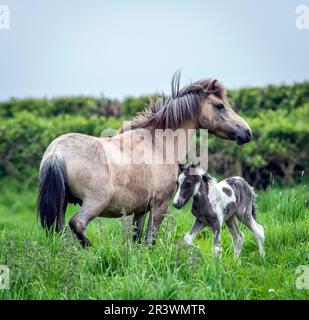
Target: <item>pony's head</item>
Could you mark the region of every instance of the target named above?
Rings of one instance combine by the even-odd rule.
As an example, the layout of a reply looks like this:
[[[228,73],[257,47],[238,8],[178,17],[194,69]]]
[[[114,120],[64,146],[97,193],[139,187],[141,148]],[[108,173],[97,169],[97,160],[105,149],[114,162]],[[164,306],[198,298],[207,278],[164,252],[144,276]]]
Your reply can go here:
[[[200,85],[204,88],[207,94],[201,102],[200,112],[198,121],[201,128],[207,128],[210,132],[223,139],[235,140],[239,144],[243,144],[249,142],[252,138],[252,132],[247,122],[236,113],[227,101],[225,88],[216,80],[207,80],[205,81],[200,81]]]
[[[226,97],[226,91],[222,84],[215,80],[201,80],[193,83],[180,89],[180,72],[176,72],[172,80],[172,95],[168,98],[162,97],[151,103],[150,107],[130,122],[130,126],[122,128],[120,132],[131,129],[142,128],[165,129],[178,129],[187,121],[192,122],[194,127],[207,129],[212,133],[221,138],[237,141],[239,145],[250,141],[252,137],[251,130],[246,121],[239,116],[230,106]]]

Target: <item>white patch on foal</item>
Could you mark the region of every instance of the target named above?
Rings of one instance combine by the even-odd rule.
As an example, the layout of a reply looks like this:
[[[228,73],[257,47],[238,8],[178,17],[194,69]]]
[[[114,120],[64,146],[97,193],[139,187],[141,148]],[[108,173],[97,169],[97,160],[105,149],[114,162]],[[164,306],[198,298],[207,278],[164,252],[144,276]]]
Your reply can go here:
[[[201,176],[205,174],[205,171],[200,167],[196,168],[194,168],[190,170],[190,174],[193,175],[197,175]]]
[[[191,174],[198,175],[201,177],[205,174],[205,172],[202,168],[198,167],[198,168],[191,169]],[[195,186],[193,194],[194,197],[194,195],[198,195],[201,193],[199,192],[200,186],[200,182],[198,182]]]
[[[182,185],[186,177],[184,173],[181,173],[178,178],[178,187],[175,197],[174,195],[173,204],[177,204],[179,199],[181,189],[181,185]]]

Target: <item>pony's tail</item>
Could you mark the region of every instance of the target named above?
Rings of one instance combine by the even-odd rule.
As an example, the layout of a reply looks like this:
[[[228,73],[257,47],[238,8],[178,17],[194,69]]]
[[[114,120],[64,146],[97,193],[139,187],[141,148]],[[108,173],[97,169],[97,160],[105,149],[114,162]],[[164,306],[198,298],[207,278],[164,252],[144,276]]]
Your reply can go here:
[[[43,228],[59,232],[63,227],[65,219],[65,213],[68,202],[66,194],[66,169],[64,160],[60,152],[55,152],[42,163],[40,170],[40,175],[39,192],[37,208],[38,210],[38,215]]]

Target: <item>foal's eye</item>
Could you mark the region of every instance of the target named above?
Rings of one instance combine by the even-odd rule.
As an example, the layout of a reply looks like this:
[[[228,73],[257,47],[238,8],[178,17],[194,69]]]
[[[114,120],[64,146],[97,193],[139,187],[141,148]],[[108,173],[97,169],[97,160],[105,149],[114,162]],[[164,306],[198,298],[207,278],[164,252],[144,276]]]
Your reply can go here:
[[[216,104],[215,107],[220,110],[223,109],[224,109],[224,104]]]

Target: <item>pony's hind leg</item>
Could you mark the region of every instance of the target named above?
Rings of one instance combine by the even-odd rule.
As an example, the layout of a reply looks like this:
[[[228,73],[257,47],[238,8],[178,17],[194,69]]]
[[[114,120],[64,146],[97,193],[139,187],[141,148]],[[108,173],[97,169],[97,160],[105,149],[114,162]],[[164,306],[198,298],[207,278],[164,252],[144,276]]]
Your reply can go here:
[[[133,242],[137,242],[140,243],[143,229],[146,216],[146,212],[141,212],[143,213],[135,213],[133,216],[132,222],[133,230]]]
[[[237,258],[240,256],[241,251],[244,240],[244,236],[242,232],[239,229],[234,215],[230,219],[225,222],[230,233],[232,238],[234,249],[234,253]]]
[[[89,223],[101,213],[107,204],[103,202],[100,202],[92,200],[84,200],[79,212],[71,218],[69,224],[72,230],[84,248],[91,245],[89,239],[85,236],[85,231]]]

